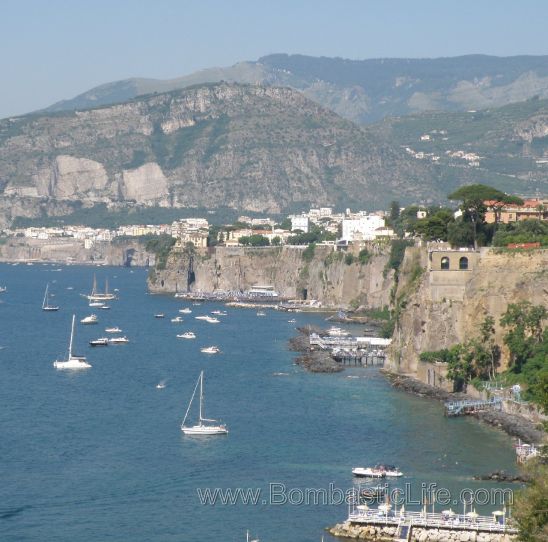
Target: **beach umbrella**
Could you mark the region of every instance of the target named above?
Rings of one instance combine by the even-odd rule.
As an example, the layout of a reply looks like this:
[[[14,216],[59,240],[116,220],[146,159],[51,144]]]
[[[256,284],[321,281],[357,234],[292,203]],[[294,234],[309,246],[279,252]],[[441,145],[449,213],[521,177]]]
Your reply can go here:
[[[355,508],[360,511],[365,511],[369,510],[369,506],[368,508],[367,504],[361,504],[363,505],[359,505]]]
[[[447,510],[442,511],[442,514],[449,516],[451,516],[451,517],[455,515],[455,512],[451,509]]]
[[[466,516],[472,519],[476,519],[479,516],[475,510],[474,510],[467,513]]]

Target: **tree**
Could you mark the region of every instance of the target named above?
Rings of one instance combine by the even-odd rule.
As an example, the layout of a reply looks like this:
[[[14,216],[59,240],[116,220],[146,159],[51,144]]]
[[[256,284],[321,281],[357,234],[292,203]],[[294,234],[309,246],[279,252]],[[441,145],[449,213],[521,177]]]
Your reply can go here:
[[[500,347],[494,342],[495,326],[495,321],[493,317],[488,314],[480,325],[480,339],[481,343],[485,348],[488,355],[490,370],[489,377],[494,379],[496,375],[496,370],[500,362],[501,352]]]
[[[399,201],[392,201],[390,205],[390,220],[392,224],[396,222],[398,219],[400,215],[400,205]]]
[[[448,237],[448,226],[455,221],[453,213],[450,209],[440,209],[433,214],[417,221],[415,227],[416,232],[426,240],[439,240],[447,241]]]
[[[281,244],[281,238],[278,236],[276,236],[272,238],[271,245],[274,246],[280,246]]]
[[[239,241],[240,245],[257,247],[262,246],[269,246],[270,244],[269,239],[262,235],[256,234],[252,234],[254,235],[240,237]]]
[[[484,223],[486,208],[484,201],[489,200],[502,200],[507,197],[505,193],[488,186],[480,184],[472,184],[463,186],[448,196],[448,200],[454,200],[461,201],[461,209],[463,213],[463,222],[470,222],[472,226],[474,248],[477,248],[477,231],[478,223]]]
[[[450,222],[447,226],[447,241],[454,247],[465,247],[473,245],[475,241],[474,236],[473,225],[468,222],[461,221]]]

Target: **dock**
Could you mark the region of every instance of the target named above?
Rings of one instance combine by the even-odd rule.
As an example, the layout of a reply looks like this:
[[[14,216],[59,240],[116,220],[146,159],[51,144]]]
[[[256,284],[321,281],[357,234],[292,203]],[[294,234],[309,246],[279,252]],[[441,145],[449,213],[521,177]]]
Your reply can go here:
[[[463,514],[457,514],[450,509],[440,513],[427,513],[426,508],[421,511],[406,511],[403,507],[399,509],[394,509],[389,505],[381,505],[377,508],[372,509],[365,505],[358,505],[350,502],[348,517],[344,523],[335,526],[328,530],[332,535],[345,538],[376,540],[387,540],[391,539],[397,542],[405,542],[430,540],[434,541],[438,540],[459,542],[465,540],[481,540],[487,542],[505,542],[514,540],[518,532],[517,528],[506,516],[504,511],[496,511],[490,516],[482,516],[473,511]]]
[[[386,358],[385,350],[390,343],[390,339],[378,337],[344,337],[322,336],[316,333],[311,333],[309,337],[310,346],[324,351],[328,351],[337,362],[344,364],[366,366],[383,366]]]
[[[451,417],[470,414],[487,410],[502,410],[502,399],[499,397],[495,397],[485,400],[472,400],[450,401],[445,403],[445,412],[447,416]]]

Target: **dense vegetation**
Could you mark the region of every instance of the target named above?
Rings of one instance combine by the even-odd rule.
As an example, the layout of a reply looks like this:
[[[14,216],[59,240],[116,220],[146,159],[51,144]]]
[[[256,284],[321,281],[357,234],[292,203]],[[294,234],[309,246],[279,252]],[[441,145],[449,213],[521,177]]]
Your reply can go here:
[[[510,305],[499,321],[506,331],[502,341],[510,353],[508,369],[502,376],[506,384],[522,383],[526,386],[525,397],[538,404],[547,406],[541,402],[547,400],[545,395],[548,384],[548,330],[545,324],[548,317],[548,310],[542,305],[534,305],[528,302],[520,302]],[[496,378],[501,356],[501,345],[494,342],[494,319],[487,314],[478,331],[478,335],[467,341],[439,351],[423,352],[420,356],[421,361],[446,363],[448,368],[448,378],[453,380],[455,390],[460,390],[474,379],[482,381]]]
[[[151,236],[146,243],[145,248],[148,252],[154,253],[156,257],[156,269],[161,270],[165,269],[169,254],[176,241],[176,239],[169,235],[161,235],[157,236]]]

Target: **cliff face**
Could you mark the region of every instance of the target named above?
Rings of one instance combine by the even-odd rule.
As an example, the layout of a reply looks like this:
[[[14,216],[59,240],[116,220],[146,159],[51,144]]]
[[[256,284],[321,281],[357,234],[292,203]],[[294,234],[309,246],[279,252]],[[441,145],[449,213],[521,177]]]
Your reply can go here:
[[[117,243],[97,242],[87,248],[83,240],[73,239],[63,239],[59,238],[46,240],[23,238],[10,238],[0,245],[0,262],[15,262],[33,260],[37,261],[82,264],[97,264],[117,266],[147,266],[155,264],[155,255],[146,251],[144,244],[134,241],[126,241]]]
[[[388,141],[381,142],[358,127],[309,100],[299,92],[287,88],[265,87],[221,83],[137,98],[130,102],[91,110],[27,116],[0,120],[0,203],[27,197],[29,209],[45,202],[49,204],[78,202],[86,206],[101,203],[115,205],[135,203],[148,206],[213,208],[222,206],[243,210],[277,212],[298,205],[355,205],[378,208],[388,204],[391,198],[416,199],[426,192],[431,196],[443,196],[436,186],[432,166],[418,162]]]
[[[404,272],[398,288],[398,295],[407,290],[405,306],[401,314],[399,325],[394,333],[390,364],[390,369],[421,377],[421,365],[418,355],[424,351],[435,351],[478,336],[478,327],[488,313],[496,322],[496,342],[501,345],[504,331],[499,324],[500,317],[506,311],[508,304],[523,301],[548,306],[548,250],[538,250],[525,252],[501,253],[486,249],[479,254],[456,252],[446,252],[432,253],[430,261],[425,249],[407,250],[403,266],[409,270],[414,265],[413,261],[421,263],[427,269],[416,284],[410,288],[409,282],[410,274]],[[441,271],[437,265],[443,255],[450,257],[453,267],[463,256],[468,258],[470,270]],[[503,367],[507,362],[507,352],[503,349]]]
[[[388,257],[386,252],[378,251],[367,264],[353,263],[347,266],[341,253],[334,253],[331,247],[316,247],[314,255],[310,262],[303,259],[304,248],[287,246],[276,248],[236,248],[218,247],[198,252],[193,261],[195,281],[192,285],[192,290],[212,291],[217,290],[246,290],[257,284],[271,285],[285,298],[302,298],[305,290],[307,298],[321,301],[324,306],[354,308],[361,304],[370,307],[388,306],[392,275],[383,278],[383,273]],[[149,280],[149,290],[158,293],[172,293],[178,291],[186,291],[189,261],[189,257],[179,250],[172,250],[166,269],[154,272]]]

